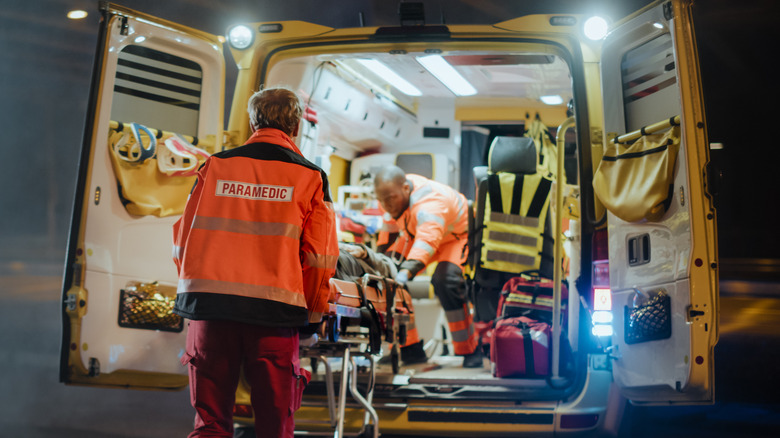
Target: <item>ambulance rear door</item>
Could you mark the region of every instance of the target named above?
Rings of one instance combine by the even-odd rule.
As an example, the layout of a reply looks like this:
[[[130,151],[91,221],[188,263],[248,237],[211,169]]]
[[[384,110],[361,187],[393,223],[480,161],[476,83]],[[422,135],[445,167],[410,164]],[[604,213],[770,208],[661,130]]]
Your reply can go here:
[[[654,128],[663,134],[679,115],[681,140],[671,182],[666,212],[657,220],[624,221],[608,211],[610,285],[612,293],[613,329],[611,353],[614,380],[625,397],[636,403],[651,404],[713,402],[713,348],[717,341],[718,309],[716,227],[713,199],[707,191],[708,145],[698,63],[691,16],[691,1],[675,0],[651,5],[618,26],[605,38],[602,54],[602,72],[606,142],[618,136],[634,132],[641,137]]]
[[[178,277],[172,258],[172,225],[180,214],[196,176],[174,173],[195,169],[203,155],[174,154],[164,141],[176,135],[198,150],[212,153],[220,149],[223,126],[224,59],[222,45],[218,37],[101,1],[101,20],[68,245],[63,287],[60,379],[63,383],[142,389],[181,389],[187,385],[187,369],[179,361],[185,346],[186,322],[171,313]]]

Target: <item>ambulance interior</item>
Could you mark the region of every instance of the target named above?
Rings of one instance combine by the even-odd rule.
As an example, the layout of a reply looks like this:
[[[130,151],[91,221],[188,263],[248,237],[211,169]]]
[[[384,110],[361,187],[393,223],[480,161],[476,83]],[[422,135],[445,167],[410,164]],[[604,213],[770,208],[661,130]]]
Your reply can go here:
[[[444,53],[392,52],[323,54],[283,59],[269,67],[266,85],[284,85],[300,91],[308,110],[297,142],[305,156],[328,172],[339,224],[339,241],[363,243],[375,248],[377,234],[383,223],[372,193],[373,174],[381,165],[396,164],[408,173],[416,173],[452,186],[477,206],[475,170],[487,167],[490,147],[496,137],[521,137],[528,133],[546,136],[552,146],[563,135],[566,201],[564,216],[565,264],[564,282],[573,286],[581,259],[578,250],[578,162],[572,118],[562,134],[556,131],[571,116],[572,80],[567,63],[559,57],[545,53],[463,50]],[[432,265],[409,283],[418,330],[430,359],[426,364],[403,365],[396,376],[387,365],[379,365],[377,380],[394,397],[482,397],[506,399],[556,399],[576,386],[570,372],[561,387],[553,388],[545,378],[495,378],[487,357],[483,369],[461,368],[462,358],[451,354],[446,340],[451,339],[442,309],[429,284]],[[571,287],[561,304],[568,316],[562,331],[577,352],[580,299],[575,287]],[[538,154],[555,152],[538,143]],[[461,88],[444,84],[452,79],[459,81]],[[549,161],[543,172],[551,177]],[[450,72],[435,70],[440,65]]]
[[[556,181],[555,151],[563,146],[564,209],[556,211],[550,195],[551,224],[560,219],[561,281],[569,287],[560,304],[564,315],[560,329],[574,356],[559,350],[558,386],[543,378],[494,378],[487,356],[483,368],[463,369],[461,356],[453,356],[445,315],[429,284],[432,265],[409,283],[418,333],[430,358],[427,364],[402,365],[397,375],[390,366],[378,364],[376,397],[484,398],[514,400],[560,400],[580,388],[585,374],[585,348],[591,348],[589,322],[575,286],[582,261],[579,247],[579,160],[573,112],[574,95],[568,62],[540,44],[496,43],[492,49],[428,50],[419,46],[387,51],[384,43],[371,52],[340,51],[271,56],[262,86],[287,86],[301,94],[307,108],[297,142],[304,156],[327,171],[342,242],[362,242],[373,248],[382,223],[372,191],[372,174],[381,165],[390,164],[447,184],[464,194],[478,208],[474,168],[488,170],[490,147],[496,137],[521,137],[534,134],[539,163],[536,170]],[[87,214],[86,244],[89,275],[86,291],[121,291],[121,295],[91,293],[89,308],[119,309],[119,328],[112,320],[117,312],[81,314],[82,343],[89,348],[87,366],[108,374],[126,369],[139,369],[176,375],[169,387],[186,386],[186,373],[176,357],[185,338],[181,321],[146,324],[134,309],[144,308],[134,297],[150,287],[149,293],[160,293],[169,305],[175,293],[175,268],[168,258],[171,226],[180,213],[194,180],[193,149],[179,153],[171,140],[177,132],[183,149],[193,146],[214,154],[214,138],[192,138],[195,133],[205,131],[216,117],[219,97],[198,91],[214,74],[209,66],[130,43],[117,52],[118,64],[111,101],[100,116],[110,120],[108,148],[96,147],[95,159],[106,164],[93,168],[96,191]],[[166,82],[184,102],[152,97],[144,82],[133,82],[132,75]],[[244,103],[234,103],[228,126],[248,127]],[[138,145],[145,147],[153,136],[157,144],[157,156],[145,161]],[[172,68],[167,79],[146,66]],[[153,345],[172,354],[154,354],[145,346]],[[233,138],[227,147],[240,146],[245,139]],[[234,95],[246,99],[249,89]],[[184,86],[198,89],[183,95]],[[321,366],[315,380],[323,381]],[[194,85],[182,80],[195,77]],[[108,202],[111,209],[97,208]],[[453,76],[460,85],[448,83]]]

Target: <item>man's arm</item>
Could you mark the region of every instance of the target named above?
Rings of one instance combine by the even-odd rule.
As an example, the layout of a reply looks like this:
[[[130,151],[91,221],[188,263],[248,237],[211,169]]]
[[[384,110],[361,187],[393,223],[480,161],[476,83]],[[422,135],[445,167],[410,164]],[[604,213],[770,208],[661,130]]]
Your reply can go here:
[[[205,181],[206,174],[211,160],[207,160],[201,167],[198,172],[195,184],[189,196],[182,215],[173,226],[173,259],[177,268],[177,272],[181,272],[181,262],[192,225],[199,201],[200,200],[203,188],[201,181]]]
[[[320,322],[323,314],[327,309],[327,305],[330,292],[329,287],[329,279],[334,276],[339,253],[335,223],[335,217],[325,174],[321,172],[322,184],[312,200],[312,208],[309,216],[304,225],[301,240],[301,259],[303,271],[303,282],[310,322]]]

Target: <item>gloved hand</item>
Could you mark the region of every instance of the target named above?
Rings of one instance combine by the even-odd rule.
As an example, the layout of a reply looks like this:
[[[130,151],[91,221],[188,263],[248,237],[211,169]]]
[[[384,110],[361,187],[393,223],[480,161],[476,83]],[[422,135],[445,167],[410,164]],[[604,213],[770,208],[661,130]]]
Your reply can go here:
[[[400,284],[406,286],[409,280],[409,276],[410,272],[405,269],[401,269],[397,274],[395,278],[395,281]]]

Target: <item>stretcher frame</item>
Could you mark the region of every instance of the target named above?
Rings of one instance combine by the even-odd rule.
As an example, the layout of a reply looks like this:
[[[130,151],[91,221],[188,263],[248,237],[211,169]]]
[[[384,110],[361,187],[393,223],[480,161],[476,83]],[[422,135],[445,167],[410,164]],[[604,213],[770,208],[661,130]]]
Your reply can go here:
[[[334,429],[334,437],[344,437],[344,419],[346,407],[347,390],[364,411],[363,424],[358,436],[379,438],[378,414],[372,405],[376,378],[376,363],[374,355],[379,353],[382,341],[390,342],[391,362],[394,374],[399,372],[400,345],[405,343],[407,329],[412,324],[411,309],[411,297],[405,287],[392,279],[365,273],[358,282],[335,279],[330,280],[329,308],[324,317],[325,334],[319,342],[309,347],[302,347],[301,354],[324,364],[326,393],[329,416],[328,424]],[[359,367],[356,362],[355,357],[364,357],[369,361],[368,374],[368,383],[365,394],[361,394],[357,386]],[[335,394],[335,382],[328,358],[340,358],[342,362],[338,398]],[[368,332],[362,331],[357,332],[348,330],[356,326],[360,328],[368,328]],[[366,351],[358,351],[360,347],[366,345]],[[394,302],[392,306],[387,306],[387,302]]]

